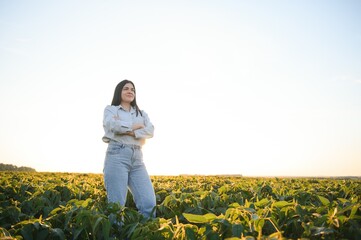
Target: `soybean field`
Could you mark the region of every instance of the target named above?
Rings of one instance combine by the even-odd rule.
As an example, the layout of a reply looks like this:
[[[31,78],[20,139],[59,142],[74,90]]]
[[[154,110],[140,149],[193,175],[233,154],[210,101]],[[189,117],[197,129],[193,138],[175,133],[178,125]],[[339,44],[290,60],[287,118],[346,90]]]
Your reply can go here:
[[[58,239],[163,239],[232,239],[361,239],[361,178],[276,178],[221,176],[151,176],[157,197],[156,218],[148,219],[139,214],[129,193],[126,206],[107,202],[102,174],[52,173],[24,172],[0,172],[0,239],[23,239],[27,240]]]

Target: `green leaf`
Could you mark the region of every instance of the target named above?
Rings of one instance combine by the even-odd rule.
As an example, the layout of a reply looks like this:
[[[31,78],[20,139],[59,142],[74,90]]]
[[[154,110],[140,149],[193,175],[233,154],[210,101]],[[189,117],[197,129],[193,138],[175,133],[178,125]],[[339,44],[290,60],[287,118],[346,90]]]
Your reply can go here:
[[[65,240],[65,236],[63,230],[62,230],[59,228],[55,228],[51,230],[51,235],[52,239],[54,239]]]
[[[61,207],[54,208],[49,214],[50,216],[53,215],[57,214],[57,212],[59,212],[63,210],[64,208],[64,206],[59,206]]]
[[[270,240],[277,239],[278,240],[279,239],[283,239],[282,236],[283,235],[279,232],[276,232],[268,236]]]
[[[78,239],[79,235],[81,234],[84,229],[82,228],[78,229],[76,229],[74,235],[73,239]]]
[[[197,238],[194,232],[191,228],[186,228],[185,231],[187,238],[185,239],[196,240]]]
[[[85,200],[81,205],[83,208],[87,208],[89,204],[93,201],[91,198],[89,198]]]
[[[24,239],[29,240],[33,240],[32,231],[32,224],[28,224],[26,225],[20,230],[21,234],[24,238]]]
[[[256,214],[252,214],[251,217],[252,220],[258,220],[259,218],[260,217]]]
[[[353,219],[357,211],[360,206],[361,205],[355,205],[354,207],[353,205],[349,218],[352,219]]]
[[[92,229],[95,234],[95,230],[96,231],[98,224],[99,226],[99,223],[104,219],[102,217],[98,217],[95,223],[93,224]]]
[[[111,225],[110,227],[110,222],[108,221],[104,221],[102,224],[102,232],[105,239],[108,239],[109,237],[110,231]]]
[[[243,209],[251,213],[256,213],[256,210],[253,208],[245,208]]]
[[[330,201],[326,198],[322,196],[318,195],[317,196],[321,202],[324,206],[328,206],[330,203]]]
[[[212,213],[208,213],[204,215],[203,216],[209,221],[211,221],[215,219],[216,218],[218,217],[214,214]]]
[[[349,203],[349,200],[348,200],[344,198],[337,198],[342,204]]]
[[[49,231],[49,229],[41,229],[43,230],[37,231],[36,235],[36,239],[39,240],[43,240],[48,239]]]
[[[192,223],[206,223],[208,222],[206,218],[202,215],[198,215],[186,213],[181,214],[186,218],[186,220]]]
[[[243,226],[240,224],[233,224],[232,227],[232,235],[236,237],[241,237],[241,235],[243,231]]]
[[[242,206],[238,203],[236,202],[231,204],[230,203],[229,207],[236,208],[240,207]]]
[[[265,198],[261,200],[256,202],[255,205],[258,207],[263,207],[267,205],[270,201],[266,198]]]
[[[265,219],[258,219],[255,221],[255,225],[258,231],[262,231],[261,230],[263,227],[265,223]]]
[[[290,203],[286,201],[276,201],[278,202],[274,202],[273,205],[274,206],[278,208],[282,208],[284,207],[293,205],[293,203]]]

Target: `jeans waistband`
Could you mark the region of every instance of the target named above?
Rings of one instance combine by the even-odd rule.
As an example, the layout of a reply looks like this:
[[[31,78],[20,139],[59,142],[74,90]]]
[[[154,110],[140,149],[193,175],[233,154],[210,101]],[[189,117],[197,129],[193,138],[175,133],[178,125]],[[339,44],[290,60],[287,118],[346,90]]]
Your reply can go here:
[[[111,140],[109,143],[110,144],[114,144],[119,145],[125,147],[127,147],[135,149],[141,149],[142,147],[138,145],[134,144],[127,144]]]

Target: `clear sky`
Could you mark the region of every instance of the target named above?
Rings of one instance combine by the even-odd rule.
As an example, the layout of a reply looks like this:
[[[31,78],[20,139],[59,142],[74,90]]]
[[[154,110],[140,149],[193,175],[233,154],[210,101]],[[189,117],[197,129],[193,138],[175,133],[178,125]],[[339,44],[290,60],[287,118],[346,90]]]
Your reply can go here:
[[[123,79],[131,79],[136,85],[138,106],[147,112],[155,127],[155,137],[147,141],[144,150],[144,158],[150,175],[203,174],[241,174],[245,176],[361,176],[361,1],[355,0],[243,1],[239,0],[197,1],[9,1],[1,0],[0,5],[0,162],[34,168],[38,171],[101,173],[107,144],[102,142],[103,131],[102,124],[103,110],[111,101],[115,86]]]

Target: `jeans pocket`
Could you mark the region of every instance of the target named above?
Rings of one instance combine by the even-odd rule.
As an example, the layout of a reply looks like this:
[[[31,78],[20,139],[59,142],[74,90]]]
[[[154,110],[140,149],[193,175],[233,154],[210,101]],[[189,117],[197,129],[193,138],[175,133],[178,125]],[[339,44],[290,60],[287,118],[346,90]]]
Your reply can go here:
[[[106,153],[108,155],[115,155],[120,153],[120,152],[124,147],[124,145],[122,144],[112,144],[108,145],[108,147]]]

